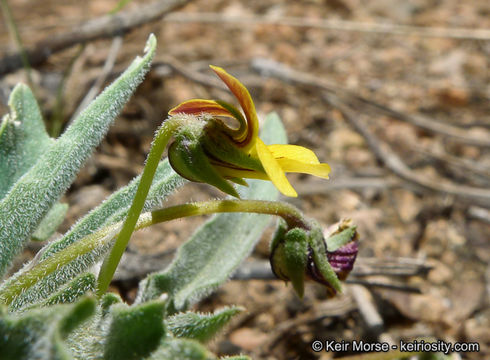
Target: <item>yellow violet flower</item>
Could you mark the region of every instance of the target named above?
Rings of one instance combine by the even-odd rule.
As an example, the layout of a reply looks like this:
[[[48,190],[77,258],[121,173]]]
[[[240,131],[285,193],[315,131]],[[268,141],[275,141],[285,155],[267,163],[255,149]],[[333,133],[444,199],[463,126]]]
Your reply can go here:
[[[222,177],[244,185],[243,178],[253,178],[269,180],[274,184],[281,193],[287,196],[295,197],[298,195],[284,174],[288,172],[299,173],[305,173],[328,179],[330,168],[327,163],[320,163],[316,155],[310,150],[304,147],[292,145],[266,145],[258,136],[259,124],[255,107],[249,92],[241,82],[220,67],[210,66],[213,71],[220,77],[237,99],[245,116],[233,106],[222,101],[195,99],[184,102],[169,111],[169,115],[176,116],[180,114],[197,116],[204,120],[214,120],[213,124],[209,126],[204,139],[203,152],[208,155],[209,161],[216,173]],[[237,120],[240,128],[234,129],[219,120],[219,117],[231,118]],[[179,171],[179,166],[172,165],[181,175],[195,181],[200,181],[197,177],[189,174],[188,167],[184,170]],[[170,162],[178,162],[171,159],[172,146],[169,151]],[[231,142],[234,147],[226,146],[225,142]],[[234,149],[238,149],[241,154],[237,154]],[[219,146],[220,150],[212,149]],[[215,132],[221,132],[219,137]],[[227,193],[235,194],[225,189]],[[186,154],[191,152],[186,149]],[[225,152],[230,152],[229,157]]]

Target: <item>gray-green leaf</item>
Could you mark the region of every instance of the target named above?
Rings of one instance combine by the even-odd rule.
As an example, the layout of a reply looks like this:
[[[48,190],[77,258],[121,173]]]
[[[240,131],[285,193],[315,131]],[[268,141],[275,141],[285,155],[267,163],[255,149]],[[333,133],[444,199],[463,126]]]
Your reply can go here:
[[[95,291],[96,283],[96,279],[94,274],[90,273],[85,273],[80,275],[73,280],[60,290],[47,299],[41,306],[50,306],[58,304],[71,303],[76,301],[85,294],[90,291]]]
[[[0,200],[4,197],[13,184],[30,168],[34,165],[39,158],[55,141],[48,136],[45,128],[40,110],[32,92],[29,87],[23,84],[19,84],[13,90],[10,96],[8,104],[10,108],[10,113],[3,117],[0,127]]]
[[[139,305],[128,307],[122,304],[113,305],[110,309],[110,314],[112,318],[107,335],[104,352],[104,359],[109,360],[138,360],[150,355],[159,345],[165,333],[164,323],[163,320],[165,303],[160,301],[155,301]]]
[[[69,186],[82,165],[102,139],[112,122],[128,100],[132,93],[140,83],[148,70],[156,48],[156,38],[151,34],[145,49],[147,54],[142,58],[137,58],[124,73],[88,106],[65,132],[11,188],[7,194],[0,202],[0,277],[5,273],[12,260],[21,250],[47,212]]]
[[[68,209],[68,205],[63,203],[56,203],[48,212],[42,220],[35,231],[32,236],[32,240],[39,241],[43,241],[47,240],[55,233],[56,229],[60,226],[64,219]]]
[[[95,300],[86,297],[75,304],[54,306],[41,309],[35,309],[28,311],[21,315],[8,315],[4,314],[0,315],[0,350],[1,358],[7,360],[26,360],[37,359],[44,360],[59,359],[68,360],[72,359],[70,352],[64,341],[70,332],[71,332],[88,318],[94,314],[95,310]]]
[[[194,312],[179,313],[167,319],[167,323],[168,329],[172,332],[174,336],[192,339],[202,342],[206,342],[212,339],[232,318],[234,316],[244,310],[239,307],[223,308],[211,314],[194,313]]]
[[[103,227],[108,226],[124,218],[130,206],[140,180],[140,175],[127,186],[114,193],[99,206],[80,220],[61,238],[47,245],[42,249],[38,259],[34,260],[27,266],[19,271],[2,284],[1,289],[7,288],[11,283],[15,282],[16,278],[27,271],[32,264],[47,258],[56,252]],[[10,310],[18,310],[28,305],[41,301],[57,290],[61,286],[89,268],[101,258],[110,247],[105,246],[82,256],[51,274],[45,277],[32,287],[23,291],[10,305]],[[186,181],[174,172],[166,159],[161,161],[158,167],[144,207],[144,211],[149,211],[161,205],[165,198],[177,188],[183,185]]]
[[[216,357],[210,353],[199,343],[195,341],[187,339],[181,339],[167,338],[154,353],[145,360],[216,360]]]

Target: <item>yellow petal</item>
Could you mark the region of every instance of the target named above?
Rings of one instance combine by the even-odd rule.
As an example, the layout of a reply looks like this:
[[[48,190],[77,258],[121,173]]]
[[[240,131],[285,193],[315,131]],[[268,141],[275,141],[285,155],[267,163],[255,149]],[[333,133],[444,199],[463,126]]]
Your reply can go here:
[[[193,99],[184,102],[178,105],[169,111],[169,115],[173,115],[181,113],[191,115],[199,115],[204,113],[216,116],[221,116],[234,117],[233,114],[224,107],[215,101],[211,100],[197,99]]]
[[[271,152],[276,160],[278,159],[285,158],[298,161],[303,163],[314,164],[319,164],[319,161],[317,157],[314,152],[307,148],[301,146],[293,145],[268,145],[267,147]]]
[[[328,179],[330,171],[331,170],[329,165],[325,163],[317,164],[310,164],[302,162],[295,160],[284,158],[276,160],[279,165],[284,172],[290,172],[311,174],[312,175],[323,178]]]
[[[253,101],[246,87],[237,79],[228,73],[222,68],[210,65],[211,69],[216,73],[227,86],[237,99],[239,102],[245,114],[247,121],[248,129],[247,138],[243,141],[245,150],[249,150],[254,147],[255,140],[258,136],[258,132],[259,128],[258,119]]]
[[[298,197],[296,192],[287,179],[284,172],[267,147],[260,138],[257,138],[256,143],[256,148],[257,154],[269,178],[279,191],[283,194],[287,196],[294,197]]]

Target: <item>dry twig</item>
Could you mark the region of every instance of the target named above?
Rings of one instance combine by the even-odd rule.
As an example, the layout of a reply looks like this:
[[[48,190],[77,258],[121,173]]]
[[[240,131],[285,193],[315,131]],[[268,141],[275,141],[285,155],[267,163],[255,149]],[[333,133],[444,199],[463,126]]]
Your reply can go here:
[[[291,319],[284,321],[277,325],[268,338],[254,353],[254,357],[259,357],[262,355],[266,354],[270,355],[271,349],[275,347],[280,340],[295,333],[300,326],[317,322],[329,317],[341,317],[356,309],[356,304],[351,296],[339,296],[339,297],[326,301],[315,304],[312,312],[301,314]]]
[[[490,211],[486,209],[474,206],[470,206],[472,207],[469,207],[468,212],[469,217],[473,219],[482,221],[488,224],[490,224]]]
[[[430,161],[437,164],[442,163],[447,166],[456,170],[460,170],[456,173],[472,182],[477,182],[481,183],[480,186],[485,186],[490,184],[490,168],[467,159],[451,155],[441,150],[432,150],[430,151],[423,148],[414,148],[413,150],[434,161]]]
[[[261,25],[265,24],[307,28],[317,28],[329,30],[385,34],[389,35],[460,39],[467,40],[490,40],[490,30],[486,29],[456,28],[429,27],[411,26],[386,23],[368,23],[340,20],[334,20],[298,17],[276,17],[254,16],[239,16],[225,15],[221,13],[175,13],[165,19],[166,22],[187,23],[191,22],[200,23],[222,24],[224,23],[242,25]]]
[[[178,74],[196,83],[221,90],[228,93],[229,91],[227,87],[213,75],[208,75],[204,73],[200,72],[200,70],[209,70],[209,63],[207,61],[205,66],[203,66],[202,62],[197,62],[189,64],[183,64],[174,58],[168,56],[159,57],[158,61],[153,64],[156,73],[162,76],[170,76],[176,74]],[[240,81],[244,83],[249,88],[263,86],[263,80],[256,76],[241,76]]]
[[[335,96],[344,103],[358,106],[365,105],[372,109],[402,121],[408,122],[425,130],[438,134],[453,138],[463,143],[470,145],[490,148],[490,136],[479,138],[469,136],[466,130],[455,126],[432,120],[424,116],[412,114],[408,115],[374,101],[353,93],[335,84],[330,83],[313,75],[297,71],[287,67],[280,63],[267,59],[256,59],[252,61],[252,68],[263,75],[277,78],[281,80],[299,85],[316,88],[324,91]]]
[[[377,338],[382,332],[384,328],[384,322],[376,307],[374,299],[369,290],[364,287],[360,285],[351,285],[349,288],[350,293],[351,293],[356,303],[360,313],[366,325],[369,335]]]
[[[112,71],[118,54],[123,42],[122,36],[116,36],[112,41],[111,47],[101,72],[94,83],[76,109],[70,119],[68,125],[72,123],[76,118],[81,111],[86,108],[99,92],[105,81]]]
[[[377,158],[385,164],[387,168],[401,178],[422,188],[446,195],[454,196],[462,200],[472,203],[477,203],[483,206],[490,206],[490,190],[486,189],[446,182],[431,180],[415,172],[404,163],[399,156],[394,153],[388,145],[380,141],[365,124],[365,115],[352,109],[349,100],[362,100],[363,102],[375,104],[371,101],[349,93],[345,90],[335,87],[311,75],[295,71],[275,62],[255,61],[253,67],[266,75],[278,78],[284,81],[299,85],[307,86],[323,90],[320,94],[323,100],[332,106],[340,110],[344,117],[351,126],[362,135]],[[465,131],[454,127],[438,123],[436,128],[445,127],[445,135],[450,135],[467,143],[483,146],[490,146],[490,139],[476,139],[468,137]],[[390,111],[397,112],[378,104],[374,106],[385,108]],[[408,115],[400,114],[408,119]]]
[[[162,0],[146,5],[134,10],[130,10],[112,15],[103,16],[89,21],[79,26],[68,32],[49,37],[26,49],[26,53],[30,64],[34,66],[42,63],[53,54],[77,44],[95,40],[95,39],[108,38],[125,33],[139,26],[159,19],[168,13],[188,3],[191,0]],[[0,61],[0,76],[16,70],[22,67],[22,56],[18,53],[4,56]]]
[[[192,81],[202,85],[214,87],[226,91],[227,87],[220,81],[216,78],[204,74],[197,71],[192,70],[192,67],[181,64],[180,62],[173,58],[167,56],[165,57],[160,57],[159,60],[155,65],[157,69],[163,66],[167,66],[174,72],[179,74]]]
[[[342,189],[364,190],[365,189],[379,189],[383,190],[391,188],[399,188],[404,186],[404,183],[395,178],[377,177],[341,177],[334,180],[336,181],[328,182],[311,180],[295,184],[295,187],[299,193],[303,196],[325,193],[331,191]]]
[[[369,287],[383,288],[406,292],[416,293],[420,293],[420,289],[398,282],[383,282],[366,279],[361,279],[358,277],[379,274],[386,276],[416,276],[425,274],[427,267],[424,263],[418,262],[414,259],[407,259],[403,258],[395,259],[371,259],[366,262],[371,262],[371,266],[376,267],[376,261],[379,268],[371,273],[359,271],[356,269],[363,264],[366,259],[358,258],[355,266],[349,277],[345,282],[349,284],[357,284]],[[248,280],[252,279],[265,280],[275,280],[277,279],[272,272],[268,261],[250,261],[245,263],[233,274],[232,279],[237,280]],[[400,262],[397,266],[396,262],[399,260]],[[386,260],[387,265],[383,264]]]
[[[381,142],[368,128],[363,121],[358,118],[365,118],[364,114],[359,114],[353,111],[347,106],[336,96],[324,93],[322,97],[327,102],[341,111],[345,118],[365,139],[368,145],[378,159],[382,161],[391,171],[403,179],[407,181],[429,190],[447,195],[453,196],[470,203],[477,203],[483,206],[490,206],[490,190],[481,188],[447,182],[443,182],[429,179],[415,172],[406,165],[386,144]]]

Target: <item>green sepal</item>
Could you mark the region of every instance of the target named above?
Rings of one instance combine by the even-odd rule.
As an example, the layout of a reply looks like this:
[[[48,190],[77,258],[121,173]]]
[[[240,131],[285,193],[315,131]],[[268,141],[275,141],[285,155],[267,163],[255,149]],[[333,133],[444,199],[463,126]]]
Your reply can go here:
[[[218,121],[210,121],[205,127],[200,140],[207,154],[220,162],[223,167],[230,163],[234,167],[242,169],[247,169],[265,173],[265,171],[260,161],[257,157],[251,156],[236,144],[230,137],[223,128],[224,125]]]
[[[315,267],[326,281],[338,292],[341,292],[341,285],[340,281],[338,277],[332,268],[327,258],[326,248],[321,227],[319,225],[315,225],[309,232],[310,235],[308,239],[309,244],[312,250],[312,255]]]
[[[333,252],[345,245],[353,240],[356,234],[357,226],[352,226],[342,230],[342,231],[331,236],[326,239],[327,246],[328,252]]]
[[[287,275],[291,282],[295,291],[301,299],[303,298],[304,292],[304,285],[305,275],[308,258],[308,235],[304,229],[295,228],[287,233],[284,244],[284,263],[286,267]]]
[[[245,180],[241,178],[234,177],[232,178],[227,179],[239,185],[246,186],[244,187],[249,187],[249,185]]]
[[[109,360],[137,360],[145,358],[158,348],[165,334],[165,330],[163,318],[164,314],[165,303],[161,301],[153,301],[143,304],[129,307],[122,304],[117,304],[110,307],[110,315],[112,319],[110,324],[104,349],[104,359]]]
[[[191,312],[179,313],[167,319],[167,323],[168,329],[172,332],[174,336],[196,340],[203,343],[212,339],[232,318],[234,316],[243,311],[243,308],[237,307],[233,307],[229,308],[225,308],[217,311],[212,314],[204,314]]]
[[[182,139],[184,140],[174,142],[170,147],[168,151],[168,155],[169,161],[174,170],[183,177],[191,181],[207,183],[216,187],[222,191],[232,196],[239,198],[238,194],[234,187],[220,175],[210,163],[208,158],[203,149],[198,141],[192,141],[188,139]]]
[[[271,241],[270,246],[270,254],[272,255],[277,246],[285,239],[285,236],[288,230],[288,228],[287,223],[283,220],[285,219],[280,218],[277,222],[277,226],[274,234]]]
[[[281,220],[272,241],[271,246],[271,266],[274,273],[283,280],[291,282],[296,293],[301,299],[304,294],[304,287],[305,275],[307,270],[308,256],[308,233],[303,229],[297,228],[287,231],[287,227],[285,222]]]

